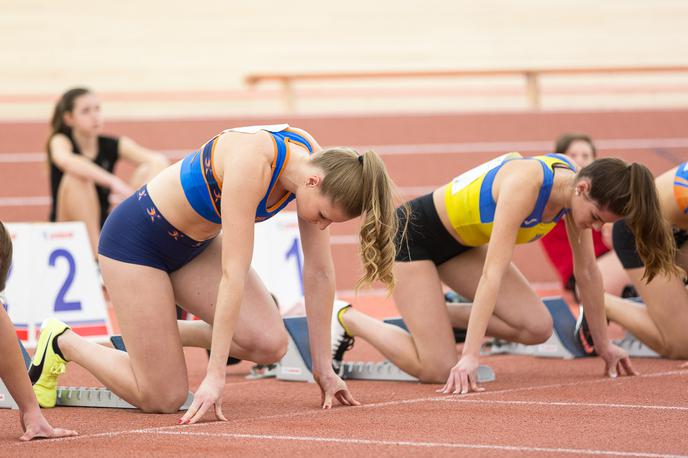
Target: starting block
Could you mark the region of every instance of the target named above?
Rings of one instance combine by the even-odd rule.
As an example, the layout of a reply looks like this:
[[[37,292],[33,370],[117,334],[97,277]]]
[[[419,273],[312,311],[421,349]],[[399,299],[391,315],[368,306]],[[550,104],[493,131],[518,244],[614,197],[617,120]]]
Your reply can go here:
[[[641,358],[659,358],[663,357],[651,349],[639,340],[630,332],[626,331],[624,338],[612,342],[626,351],[630,357]]]
[[[540,357],[570,359],[583,357],[587,356],[581,344],[575,337],[575,330],[576,320],[565,301],[558,296],[542,299],[553,319],[553,334],[545,343],[534,345],[527,345],[495,339],[490,345],[487,354],[512,354],[536,356]],[[626,350],[631,357],[661,357],[650,349],[631,334],[627,332],[624,338],[613,342],[618,346]]]
[[[61,386],[57,388],[57,395],[56,406],[73,407],[119,408],[134,409],[138,408],[123,400],[107,388],[87,387],[67,387]],[[17,409],[19,408],[0,379],[0,408],[6,408]],[[120,336],[112,336],[111,339],[115,348],[125,351],[124,344]],[[26,350],[20,341],[19,343],[27,370],[31,362],[31,359]],[[186,400],[180,410],[187,410],[193,400],[193,394],[189,392]]]
[[[312,365],[306,317],[288,317],[283,320],[288,333],[289,339],[287,352],[279,364],[276,377],[280,380],[310,382],[314,381],[311,370]],[[343,379],[352,380],[413,381],[418,381],[418,379],[406,373],[389,361],[377,362],[345,362],[341,364],[340,375]],[[482,383],[495,380],[495,374],[489,366],[480,366],[478,372],[478,381]],[[388,320],[394,325],[403,325],[403,321],[399,319]]]

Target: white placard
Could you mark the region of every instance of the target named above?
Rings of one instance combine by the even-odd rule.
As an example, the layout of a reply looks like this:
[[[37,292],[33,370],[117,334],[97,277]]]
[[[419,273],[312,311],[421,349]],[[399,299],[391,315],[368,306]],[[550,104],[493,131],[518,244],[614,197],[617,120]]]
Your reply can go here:
[[[35,346],[41,322],[50,317],[55,317],[67,323],[77,334],[97,340],[106,340],[112,331],[101,285],[85,227],[81,222],[64,223],[6,223],[13,240],[13,261],[5,292],[7,310],[21,340],[29,347]]]
[[[295,212],[282,211],[268,220],[255,224],[255,233],[252,266],[257,272],[270,292],[276,296],[280,304],[280,310],[283,316],[302,313],[304,300],[302,271],[303,267],[303,260],[297,216]]]

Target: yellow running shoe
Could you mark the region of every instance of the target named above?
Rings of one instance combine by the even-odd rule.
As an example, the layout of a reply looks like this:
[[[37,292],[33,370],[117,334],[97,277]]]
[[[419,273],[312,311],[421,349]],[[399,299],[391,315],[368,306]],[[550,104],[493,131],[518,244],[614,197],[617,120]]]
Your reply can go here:
[[[40,337],[36,348],[36,352],[32,360],[29,370],[29,374],[39,405],[44,408],[51,408],[55,406],[57,395],[57,377],[66,371],[65,366],[67,362],[55,351],[55,339],[71,327],[54,318],[49,318],[42,323]]]

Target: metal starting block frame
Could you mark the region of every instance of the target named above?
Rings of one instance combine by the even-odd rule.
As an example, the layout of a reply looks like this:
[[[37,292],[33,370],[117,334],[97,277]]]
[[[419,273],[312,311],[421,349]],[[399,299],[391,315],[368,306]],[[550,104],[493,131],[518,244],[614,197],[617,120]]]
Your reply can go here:
[[[561,297],[551,297],[542,299],[553,319],[553,333],[547,341],[541,344],[533,345],[527,345],[496,339],[486,345],[490,347],[484,352],[487,354],[508,354],[525,355],[552,358],[570,359],[588,356],[583,349],[582,344],[574,337],[576,320],[566,302]],[[627,332],[624,338],[613,342],[625,350],[632,357],[661,357],[650,349],[631,334]]]
[[[138,407],[132,405],[120,398],[107,388],[85,387],[58,387],[57,392],[57,406],[74,407],[91,407],[106,408],[129,409],[138,409]],[[193,400],[193,394],[189,392],[186,400],[180,410],[187,410]]]
[[[639,340],[630,332],[626,331],[624,338],[612,342],[626,351],[631,357],[640,358],[661,358],[662,356],[655,352]]]
[[[72,387],[58,386],[57,392],[56,406],[75,407],[111,408],[128,409],[136,409],[138,408],[123,400],[107,388],[97,387]],[[0,408],[18,409],[19,408],[2,381],[0,379]],[[111,340],[116,349],[126,351],[122,340],[120,336],[112,336]],[[31,364],[31,359],[21,341],[19,343],[27,370]],[[193,400],[193,394],[189,391],[186,401],[180,410],[187,410]]]
[[[281,380],[307,382],[314,382],[311,370],[312,364],[306,318],[302,317],[289,317],[284,319],[284,323],[289,335],[289,339],[287,352],[279,364],[276,378]],[[355,362],[343,361],[339,369],[340,375],[343,379],[354,380],[403,381],[418,381],[418,379],[406,373],[389,361],[377,362]],[[482,383],[496,380],[493,370],[487,366],[480,366],[478,372],[478,381]]]

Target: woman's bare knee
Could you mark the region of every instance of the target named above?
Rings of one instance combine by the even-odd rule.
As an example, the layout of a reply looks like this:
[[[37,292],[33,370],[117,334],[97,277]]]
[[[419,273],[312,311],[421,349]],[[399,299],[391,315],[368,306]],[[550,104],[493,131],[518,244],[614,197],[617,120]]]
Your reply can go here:
[[[528,345],[533,345],[543,343],[551,337],[553,330],[553,321],[550,315],[547,313],[535,320],[529,321],[527,325],[518,332],[518,336],[515,340],[520,343]]]
[[[688,359],[688,342],[679,341],[660,334],[659,339],[652,345],[647,345],[663,357],[670,359]]]
[[[534,345],[543,343],[547,341],[551,336],[553,332],[551,324],[549,327],[529,328],[520,333],[519,337],[518,342],[527,345]]]
[[[98,218],[100,210],[96,188],[94,181],[89,179],[79,177],[72,174],[65,174],[60,184],[57,195],[58,220],[70,220],[74,218],[80,219],[85,215],[93,215]]]
[[[253,361],[259,364],[272,364],[280,361],[287,351],[288,343],[288,339],[286,331],[275,333],[268,337],[261,339],[258,344],[252,351],[253,357]]]
[[[664,351],[657,352],[662,356],[671,359],[688,359],[688,344],[684,343],[683,345],[677,345],[671,344],[667,346],[665,344],[664,348],[659,349]]]
[[[188,388],[182,389],[175,389],[168,392],[150,391],[143,394],[139,406],[142,411],[149,413],[173,413],[177,412],[187,399],[188,393]]]
[[[452,362],[448,361],[442,363],[438,362],[430,363],[422,363],[421,369],[418,375],[419,380],[424,383],[445,383],[449,375],[451,369],[456,363],[456,361]]]

